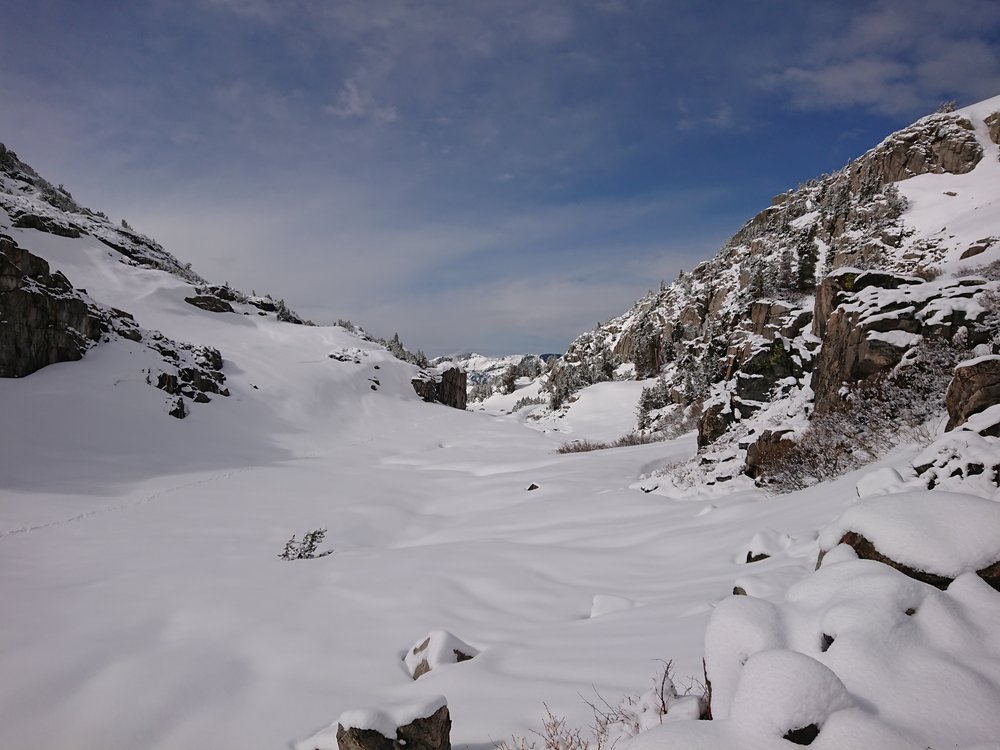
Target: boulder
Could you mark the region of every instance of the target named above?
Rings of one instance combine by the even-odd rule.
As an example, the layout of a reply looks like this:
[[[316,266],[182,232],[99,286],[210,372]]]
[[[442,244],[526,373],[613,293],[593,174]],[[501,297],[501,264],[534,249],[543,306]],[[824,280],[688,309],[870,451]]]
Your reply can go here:
[[[398,750],[404,746],[407,750],[451,750],[450,736],[451,722],[447,702],[443,696],[434,696],[428,699],[411,703],[385,705],[375,709],[357,709],[344,712],[334,724],[306,740],[295,743],[294,750]]]
[[[945,399],[949,417],[946,431],[950,431],[966,422],[970,416],[1000,403],[1000,355],[991,355],[970,360],[959,364],[955,369],[953,378],[948,388]]]
[[[467,405],[467,374],[458,367],[451,367],[441,372],[441,378],[438,388],[438,401],[444,404],[460,410],[465,410]]]
[[[395,729],[395,740],[388,739],[377,731],[339,725],[337,733],[337,743],[339,750],[389,750],[404,747],[408,750],[451,750],[450,736],[451,722],[447,705],[443,705],[430,715],[417,717]]]
[[[436,402],[465,411],[467,404],[467,374],[458,367],[450,366],[442,370],[429,372],[423,371],[415,378],[411,379],[411,384],[418,396],[428,402]]]

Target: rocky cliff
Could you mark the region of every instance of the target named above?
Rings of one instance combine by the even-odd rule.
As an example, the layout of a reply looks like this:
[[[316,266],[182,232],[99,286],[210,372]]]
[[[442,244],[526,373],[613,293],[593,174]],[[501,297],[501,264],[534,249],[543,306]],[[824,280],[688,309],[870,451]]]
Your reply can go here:
[[[630,311],[576,338],[549,377],[548,388],[556,409],[581,386],[615,377],[660,378],[642,407],[653,414],[638,426],[656,431],[659,417],[692,405],[701,412],[698,461],[710,483],[756,472],[746,455],[802,433],[805,415],[846,409],[854,391],[874,385],[922,356],[922,350],[941,342],[952,348],[955,361],[993,340],[996,324],[984,301],[998,282],[961,264],[969,258],[986,267],[1000,259],[1000,217],[990,224],[990,206],[1000,188],[997,141],[1000,128],[1000,97],[967,109],[933,114],[894,134],[838,172],[818,178],[778,196],[725,243],[715,257],[637,301]],[[948,209],[964,227],[986,227],[981,236],[944,229],[926,230],[923,215],[947,215]],[[967,179],[970,193],[988,191],[993,197],[968,207],[966,194],[952,188],[960,175]],[[927,188],[944,177],[953,179],[936,192]],[[936,213],[927,210],[927,204],[944,207]],[[922,205],[913,205],[909,193],[914,193]]]

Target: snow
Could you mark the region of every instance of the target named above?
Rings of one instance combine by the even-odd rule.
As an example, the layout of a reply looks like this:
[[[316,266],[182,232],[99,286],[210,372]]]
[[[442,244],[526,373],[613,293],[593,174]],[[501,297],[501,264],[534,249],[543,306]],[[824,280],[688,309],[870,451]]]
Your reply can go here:
[[[915,491],[899,493],[889,496],[867,499],[848,509],[834,522],[821,531],[819,542],[822,549],[831,549],[848,532],[859,533],[869,540],[886,557],[914,569],[953,578],[965,572],[980,570],[1000,560],[1000,504],[965,494]]]
[[[892,346],[898,348],[908,348],[918,345],[922,339],[921,335],[898,330],[892,330],[887,332],[869,331],[866,336],[870,340],[875,340],[887,343]]]
[[[821,727],[833,713],[850,707],[853,702],[843,684],[834,672],[813,658],[795,651],[776,649],[756,653],[746,661],[732,704],[731,719],[749,733],[779,738],[790,731],[814,724]]]
[[[982,239],[1000,237],[1000,209],[995,185],[1000,184],[1000,160],[998,156],[998,146],[991,141],[983,120],[991,113],[1000,110],[1000,98],[994,98],[957,111],[973,123],[977,139],[984,151],[983,157],[973,170],[963,175],[941,174],[924,174],[897,183],[900,192],[910,203],[903,217],[906,224],[915,229],[918,235],[942,240],[949,251],[941,265],[943,271],[952,272],[991,263],[1000,259],[1000,242],[993,244],[991,248],[980,254],[964,260],[959,256]]]
[[[905,487],[905,482],[899,471],[890,466],[886,466],[875,470],[863,476],[856,486],[857,496],[862,499],[875,496],[889,494],[900,491]]]
[[[994,355],[985,355],[962,361],[956,365],[956,369],[976,366],[987,361],[1000,361],[1000,355]]]

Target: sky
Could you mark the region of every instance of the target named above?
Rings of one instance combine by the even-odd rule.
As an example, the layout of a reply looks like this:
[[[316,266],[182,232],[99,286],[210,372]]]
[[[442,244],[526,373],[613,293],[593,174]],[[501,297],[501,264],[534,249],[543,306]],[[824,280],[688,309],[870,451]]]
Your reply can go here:
[[[0,140],[53,183],[63,183],[78,201],[149,234],[208,279],[283,298],[295,311],[322,324],[345,318],[431,354],[561,352],[576,335],[626,310],[637,297],[708,257],[774,195],[822,173],[836,170],[893,131],[951,99],[965,105],[1000,93],[1000,2],[989,0],[778,1],[572,0],[87,0],[6,0],[0,30]]]

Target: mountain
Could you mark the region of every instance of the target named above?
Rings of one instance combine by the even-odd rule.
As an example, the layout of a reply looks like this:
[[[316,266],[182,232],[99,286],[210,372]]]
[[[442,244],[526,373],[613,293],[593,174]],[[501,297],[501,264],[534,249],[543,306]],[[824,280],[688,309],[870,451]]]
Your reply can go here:
[[[545,385],[556,408],[587,384],[622,377],[659,378],[644,397],[637,427],[652,431],[678,420],[681,411],[698,420],[700,450],[695,463],[685,473],[684,490],[749,478],[768,481],[758,458],[783,440],[786,446],[807,430],[806,416],[850,409],[856,398],[907,361],[928,357],[926,350],[941,344],[956,345],[952,364],[996,336],[996,314],[989,314],[1000,260],[999,166],[997,153],[1000,96],[960,110],[933,114],[892,135],[838,172],[818,178],[776,197],[710,259],[636,302],[628,312],[576,338]]]
[[[1000,614],[1000,358],[997,100],[930,116],[892,136],[843,170],[779,196],[708,261],[573,343],[559,360],[486,358],[470,355],[434,363],[350,324],[309,325],[281,301],[208,282],[150,238],[81,205],[0,147],[0,391],[5,419],[0,456],[0,747],[334,748],[339,724],[386,747],[404,722],[450,715],[451,746],[529,748],[536,729],[552,748],[743,750],[810,744],[818,748],[985,748],[1000,738],[1000,648],[995,625]],[[467,410],[425,402],[429,397],[462,405],[465,366],[491,392]],[[442,728],[433,729],[398,735],[415,747]]]

